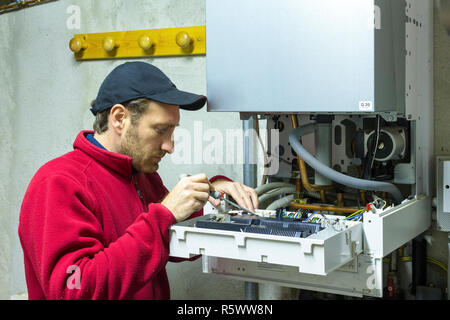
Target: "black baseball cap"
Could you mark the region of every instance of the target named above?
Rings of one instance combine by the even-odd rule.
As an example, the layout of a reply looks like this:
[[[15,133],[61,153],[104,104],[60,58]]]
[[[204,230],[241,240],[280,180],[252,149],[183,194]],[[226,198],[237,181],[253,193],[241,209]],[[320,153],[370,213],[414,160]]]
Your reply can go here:
[[[99,112],[110,108],[116,104],[124,103],[139,98],[145,98],[163,103],[180,106],[181,109],[190,110],[200,110],[205,104],[208,99],[204,96],[178,90],[168,77],[158,68],[148,63],[142,62],[127,62],[118,66],[104,79],[94,103],[91,108],[91,112],[95,115]]]

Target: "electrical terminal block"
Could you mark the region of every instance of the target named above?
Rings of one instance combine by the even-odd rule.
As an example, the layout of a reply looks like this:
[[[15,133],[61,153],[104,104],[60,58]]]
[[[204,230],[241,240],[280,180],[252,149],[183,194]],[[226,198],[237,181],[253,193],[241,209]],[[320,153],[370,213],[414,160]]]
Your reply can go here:
[[[323,229],[320,223],[306,222],[296,219],[277,217],[263,217],[256,215],[244,214],[234,211],[227,214],[212,214],[207,219],[197,221],[195,226],[199,228],[214,229],[262,234],[282,236],[304,238],[316,233]]]

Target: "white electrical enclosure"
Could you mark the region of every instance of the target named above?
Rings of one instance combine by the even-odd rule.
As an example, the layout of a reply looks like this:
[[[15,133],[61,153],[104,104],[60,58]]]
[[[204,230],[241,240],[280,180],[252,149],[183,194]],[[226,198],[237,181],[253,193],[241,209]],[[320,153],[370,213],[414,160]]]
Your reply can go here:
[[[209,215],[205,215],[173,225],[170,229],[171,238],[170,243],[170,256],[188,258],[200,254],[210,256],[291,266],[298,268],[298,272],[321,275],[325,275],[347,263],[362,251],[362,223],[350,221],[341,222],[338,226],[330,226],[305,238],[301,238],[260,234],[201,228],[194,227],[197,221],[208,219]]]
[[[440,231],[450,231],[450,157],[441,157],[443,156],[437,158],[436,171],[436,179],[437,183],[436,188],[436,194],[437,206],[436,204],[437,221],[438,227]]]
[[[382,259],[368,256],[360,254],[353,260],[342,267],[331,272],[326,276],[302,273],[298,273],[298,268],[267,263],[255,262],[203,256],[203,272],[216,274],[222,277],[239,280],[270,284],[287,287],[310,290],[357,297],[369,296],[376,297],[381,297],[383,290],[382,275],[383,271],[382,264]]]
[[[299,238],[256,234],[199,228],[194,226],[197,221],[208,218],[210,214],[176,224],[170,228],[170,256],[189,258],[199,254],[203,254],[203,271],[241,280],[263,282],[304,289],[355,296],[365,296],[382,297],[382,276],[383,270],[382,259],[391,252],[427,230],[431,223],[429,212],[430,201],[429,197],[422,196],[404,202],[397,206],[365,212],[363,222],[342,221],[342,230],[337,230],[330,226],[306,238]],[[342,219],[342,216],[325,215],[330,220]]]
[[[443,182],[441,188],[442,186],[443,192],[443,211],[447,213],[450,213],[450,187],[449,189],[450,181],[450,161],[445,161],[443,164]]]
[[[353,112],[358,113],[383,111],[404,113],[405,97],[402,93],[405,87],[405,43],[400,40],[404,38],[405,2],[401,0],[378,1],[370,0],[245,0],[207,0],[206,5],[207,35],[207,90],[209,111],[272,112]]]
[[[364,253],[368,255],[380,258],[384,257],[410,240],[421,234],[429,228],[431,224],[430,206],[431,208],[430,198],[425,196],[420,196],[412,200],[406,200],[400,205],[373,213],[374,212],[364,212]]]

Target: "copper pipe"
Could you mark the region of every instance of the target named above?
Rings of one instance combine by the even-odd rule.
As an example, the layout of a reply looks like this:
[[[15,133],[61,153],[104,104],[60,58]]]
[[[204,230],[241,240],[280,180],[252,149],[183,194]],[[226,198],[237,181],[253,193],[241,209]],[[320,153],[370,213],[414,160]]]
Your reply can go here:
[[[306,166],[305,162],[297,154],[297,159],[299,167],[301,174],[301,178],[303,185],[304,186],[306,190],[313,192],[318,192],[322,190],[327,190],[334,189],[334,185],[327,185],[323,186],[315,185],[311,185],[308,180]],[[298,127],[298,123],[296,115],[291,115],[291,121],[293,129],[295,129]],[[323,197],[321,193],[321,198],[324,198],[325,194],[323,192]]]
[[[366,194],[364,190],[360,190],[359,193],[360,193],[360,197],[362,205],[364,205],[365,206],[367,202],[366,201]]]
[[[301,193],[302,189],[301,179],[298,177],[296,177],[296,193],[299,194]]]
[[[325,205],[313,204],[301,204],[293,202],[292,202],[288,205],[292,208],[297,210],[300,209],[312,210],[327,211],[345,213],[353,213],[361,209],[358,208],[344,207],[329,206]]]
[[[319,191],[322,203],[327,203],[327,199],[326,196],[325,191],[326,190],[323,189],[319,190]]]
[[[343,194],[341,193],[337,193],[337,201],[336,205],[339,207],[344,207],[344,205]]]

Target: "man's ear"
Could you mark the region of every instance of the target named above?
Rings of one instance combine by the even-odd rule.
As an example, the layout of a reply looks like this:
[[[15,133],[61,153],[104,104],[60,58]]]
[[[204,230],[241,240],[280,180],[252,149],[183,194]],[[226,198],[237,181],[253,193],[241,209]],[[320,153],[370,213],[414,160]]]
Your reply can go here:
[[[115,131],[119,134],[121,134],[126,126],[126,124],[129,119],[129,115],[127,110],[124,106],[120,104],[115,104],[111,109],[109,117],[109,121],[112,128]]]

